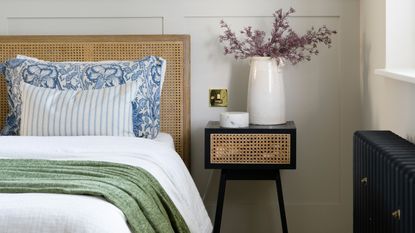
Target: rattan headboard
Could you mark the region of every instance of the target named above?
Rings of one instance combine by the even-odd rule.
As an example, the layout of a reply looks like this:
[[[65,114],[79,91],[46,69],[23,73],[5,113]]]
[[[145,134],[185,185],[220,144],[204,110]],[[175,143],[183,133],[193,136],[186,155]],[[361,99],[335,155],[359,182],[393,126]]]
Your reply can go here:
[[[170,133],[174,138],[176,150],[181,156],[188,167],[190,166],[189,145],[190,147],[190,92],[189,77],[190,55],[190,36],[186,35],[139,35],[117,36],[110,36],[0,36],[0,63],[19,54],[31,56],[46,60],[55,61],[88,61],[111,60],[134,60],[147,55],[153,55],[160,56],[167,60],[167,67],[165,79],[162,91],[161,108],[161,131]],[[7,97],[4,78],[0,77],[0,127],[3,127],[8,108],[6,96]]]

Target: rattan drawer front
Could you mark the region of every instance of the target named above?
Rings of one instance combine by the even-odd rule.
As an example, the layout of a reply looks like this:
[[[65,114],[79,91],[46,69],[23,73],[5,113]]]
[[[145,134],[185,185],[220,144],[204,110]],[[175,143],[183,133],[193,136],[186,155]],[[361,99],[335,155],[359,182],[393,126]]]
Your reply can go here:
[[[291,145],[290,134],[210,134],[210,162],[213,164],[290,164],[290,151]]]

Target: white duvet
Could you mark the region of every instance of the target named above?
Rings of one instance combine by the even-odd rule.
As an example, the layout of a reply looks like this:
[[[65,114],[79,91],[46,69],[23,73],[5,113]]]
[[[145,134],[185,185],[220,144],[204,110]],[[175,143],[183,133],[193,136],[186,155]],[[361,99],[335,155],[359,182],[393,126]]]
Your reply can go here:
[[[87,160],[115,162],[144,168],[156,178],[167,193],[183,217],[191,231],[197,233],[207,233],[212,231],[211,223],[196,187],[187,169],[179,156],[174,150],[170,143],[131,137],[0,137],[0,158],[21,159]],[[130,233],[125,217],[118,208],[102,199],[95,197],[78,195],[56,194],[36,194],[32,193],[20,194],[0,194],[0,233]]]

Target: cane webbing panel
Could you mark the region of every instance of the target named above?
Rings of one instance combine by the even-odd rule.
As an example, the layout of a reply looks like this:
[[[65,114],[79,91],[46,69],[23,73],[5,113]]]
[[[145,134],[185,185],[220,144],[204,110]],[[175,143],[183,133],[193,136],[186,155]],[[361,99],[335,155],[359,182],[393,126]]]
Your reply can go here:
[[[210,134],[210,160],[212,164],[290,164],[290,134]]]
[[[189,148],[190,132],[189,128],[190,122],[189,105],[189,56],[190,37],[185,35],[177,35],[137,36],[132,36],[4,36],[0,37],[0,63],[19,54],[31,56],[50,61],[89,61],[112,60],[136,60],[148,55],[153,55],[160,56],[167,60],[167,66],[165,80],[163,85],[161,103],[161,131],[166,132],[172,135],[174,139],[176,150],[182,157],[188,167],[190,165]],[[0,127],[4,126],[5,118],[8,111],[7,99],[7,95],[4,78],[0,76]]]

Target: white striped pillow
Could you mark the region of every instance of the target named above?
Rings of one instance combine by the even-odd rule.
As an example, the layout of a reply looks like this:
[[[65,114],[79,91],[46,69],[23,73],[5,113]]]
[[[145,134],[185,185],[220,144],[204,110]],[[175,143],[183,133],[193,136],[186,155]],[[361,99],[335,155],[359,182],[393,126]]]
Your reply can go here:
[[[93,90],[67,90],[63,91],[35,86],[22,82],[21,87],[22,94],[21,135],[26,136],[129,136],[134,136],[132,121],[132,102],[136,95],[138,88],[138,81],[130,81],[123,85]]]

